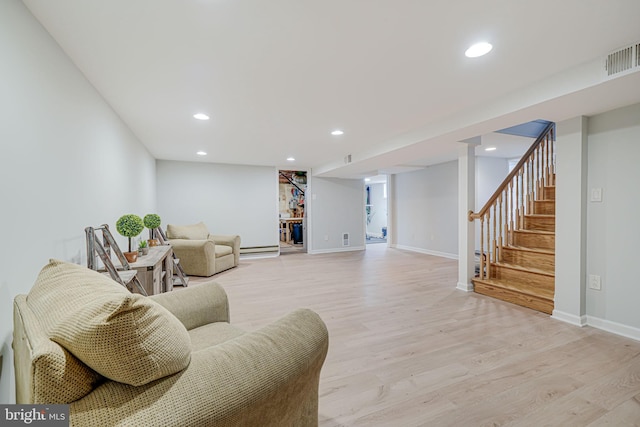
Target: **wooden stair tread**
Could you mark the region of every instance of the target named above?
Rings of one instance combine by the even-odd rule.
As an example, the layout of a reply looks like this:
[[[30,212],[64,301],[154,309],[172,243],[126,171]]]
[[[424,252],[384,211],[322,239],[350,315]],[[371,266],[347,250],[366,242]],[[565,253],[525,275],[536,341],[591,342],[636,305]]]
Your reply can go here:
[[[555,235],[555,232],[551,231],[538,230],[524,229],[516,229],[518,230],[513,230],[513,232],[527,233],[531,234],[548,235]]]
[[[497,266],[507,268],[514,270],[533,273],[547,276],[551,277],[555,277],[554,272],[549,272],[549,271],[531,267],[523,267],[519,265],[510,263],[500,262],[492,263],[494,262],[490,263],[494,266]]]
[[[507,249],[516,250],[526,252],[554,255],[555,251],[550,249],[536,248],[529,247],[523,246],[511,245],[507,245],[502,248]]]
[[[476,282],[514,292],[547,300],[553,302],[554,298],[554,291],[542,288],[538,288],[533,286],[521,285],[514,285],[507,281],[492,279],[484,279],[474,278],[472,282],[476,283]]]
[[[523,215],[526,217],[543,218],[555,218],[555,214],[535,214],[531,213],[533,214],[527,214]]]

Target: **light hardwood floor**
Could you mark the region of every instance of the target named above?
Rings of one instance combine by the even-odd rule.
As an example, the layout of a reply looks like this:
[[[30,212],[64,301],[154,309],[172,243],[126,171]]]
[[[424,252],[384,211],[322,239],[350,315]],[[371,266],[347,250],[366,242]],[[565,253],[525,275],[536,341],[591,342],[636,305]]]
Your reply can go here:
[[[345,426],[640,426],[640,342],[587,327],[579,328],[552,319],[547,315],[477,294],[456,290],[457,262],[452,260],[388,248],[384,245],[369,245],[366,251],[321,255],[291,254],[269,259],[244,259],[238,268],[217,275],[212,278],[224,286],[229,296],[232,323],[249,330],[257,329],[298,307],[308,307],[318,312],[327,324],[330,336],[329,352],[321,375],[320,392],[320,425],[324,427]]]

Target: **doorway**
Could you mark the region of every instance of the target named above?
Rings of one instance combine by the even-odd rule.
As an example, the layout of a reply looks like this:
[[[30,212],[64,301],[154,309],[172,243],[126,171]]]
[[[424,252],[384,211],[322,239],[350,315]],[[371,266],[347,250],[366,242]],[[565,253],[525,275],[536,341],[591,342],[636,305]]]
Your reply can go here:
[[[387,208],[388,210],[387,193],[387,179],[386,175],[380,175],[365,179],[365,197],[366,229],[365,227],[366,244],[383,243],[387,243],[388,233],[387,234],[388,227],[387,223],[388,219]]]
[[[307,245],[305,203],[305,195],[307,188],[307,171],[279,170],[278,178],[279,182],[279,238],[280,254],[284,254],[306,252]]]

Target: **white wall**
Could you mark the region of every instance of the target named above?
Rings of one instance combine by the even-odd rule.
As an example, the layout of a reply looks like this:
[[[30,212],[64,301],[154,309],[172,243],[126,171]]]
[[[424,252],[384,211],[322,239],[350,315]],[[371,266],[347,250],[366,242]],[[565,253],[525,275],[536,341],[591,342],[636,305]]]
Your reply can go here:
[[[506,177],[509,172],[509,160],[504,158],[484,157],[476,157],[476,209],[480,210]]]
[[[311,236],[308,252],[313,253],[333,252],[364,249],[365,237],[364,184],[362,180],[330,178],[313,177],[308,190],[312,196],[307,195],[307,202],[311,210],[309,220],[312,224],[308,231]],[[342,243],[342,233],[350,233],[350,245],[345,247]]]
[[[475,196],[476,194],[474,212],[478,212],[490,198],[509,173],[509,160],[504,158],[486,157],[476,157]],[[478,251],[480,247],[480,230],[479,221],[476,221],[475,234],[475,247]]]
[[[640,223],[638,215],[640,206],[640,104],[594,116],[589,119],[588,132],[588,196],[592,188],[603,188],[602,202],[591,202],[589,196],[587,207],[587,273],[601,276],[602,290],[598,291],[586,287],[588,323],[618,331],[620,324],[634,329],[632,336],[640,340],[640,290],[637,265],[640,254]]]
[[[84,229],[87,225],[114,224],[118,217],[125,213],[147,214],[155,209],[155,161],[19,0],[2,0],[0,4],[0,81],[0,157],[2,164],[0,171],[0,222],[3,228],[0,249],[0,348],[3,358],[0,382],[0,403],[13,403],[15,399],[11,343],[12,339],[12,302],[15,295],[29,291],[40,269],[53,257],[86,265]]]
[[[394,195],[392,207],[394,211],[393,219],[394,235],[393,246],[438,255],[457,258],[458,250],[458,213],[457,209],[458,201],[458,188],[457,161],[431,166],[423,170],[395,175],[394,185],[391,190]]]
[[[190,224],[202,221],[206,224],[212,234],[237,234],[241,236],[241,247],[277,246],[279,242],[278,219],[278,176],[276,167],[234,165],[158,160],[156,165],[157,169],[157,189],[158,211],[164,224]]]

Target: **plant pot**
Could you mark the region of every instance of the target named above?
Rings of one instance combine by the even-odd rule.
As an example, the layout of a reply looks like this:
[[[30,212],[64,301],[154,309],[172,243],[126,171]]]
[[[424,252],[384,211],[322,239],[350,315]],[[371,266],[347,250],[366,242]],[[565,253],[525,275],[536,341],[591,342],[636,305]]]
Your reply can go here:
[[[141,248],[142,254],[143,255],[147,255],[149,252],[149,248],[147,247],[143,247],[145,248]]]
[[[132,251],[134,252],[124,252],[124,255],[127,260],[129,263],[133,263],[137,261],[138,256],[138,252],[136,251]]]
[[[158,246],[159,246],[160,243],[158,239],[149,239],[148,242],[149,247]]]

